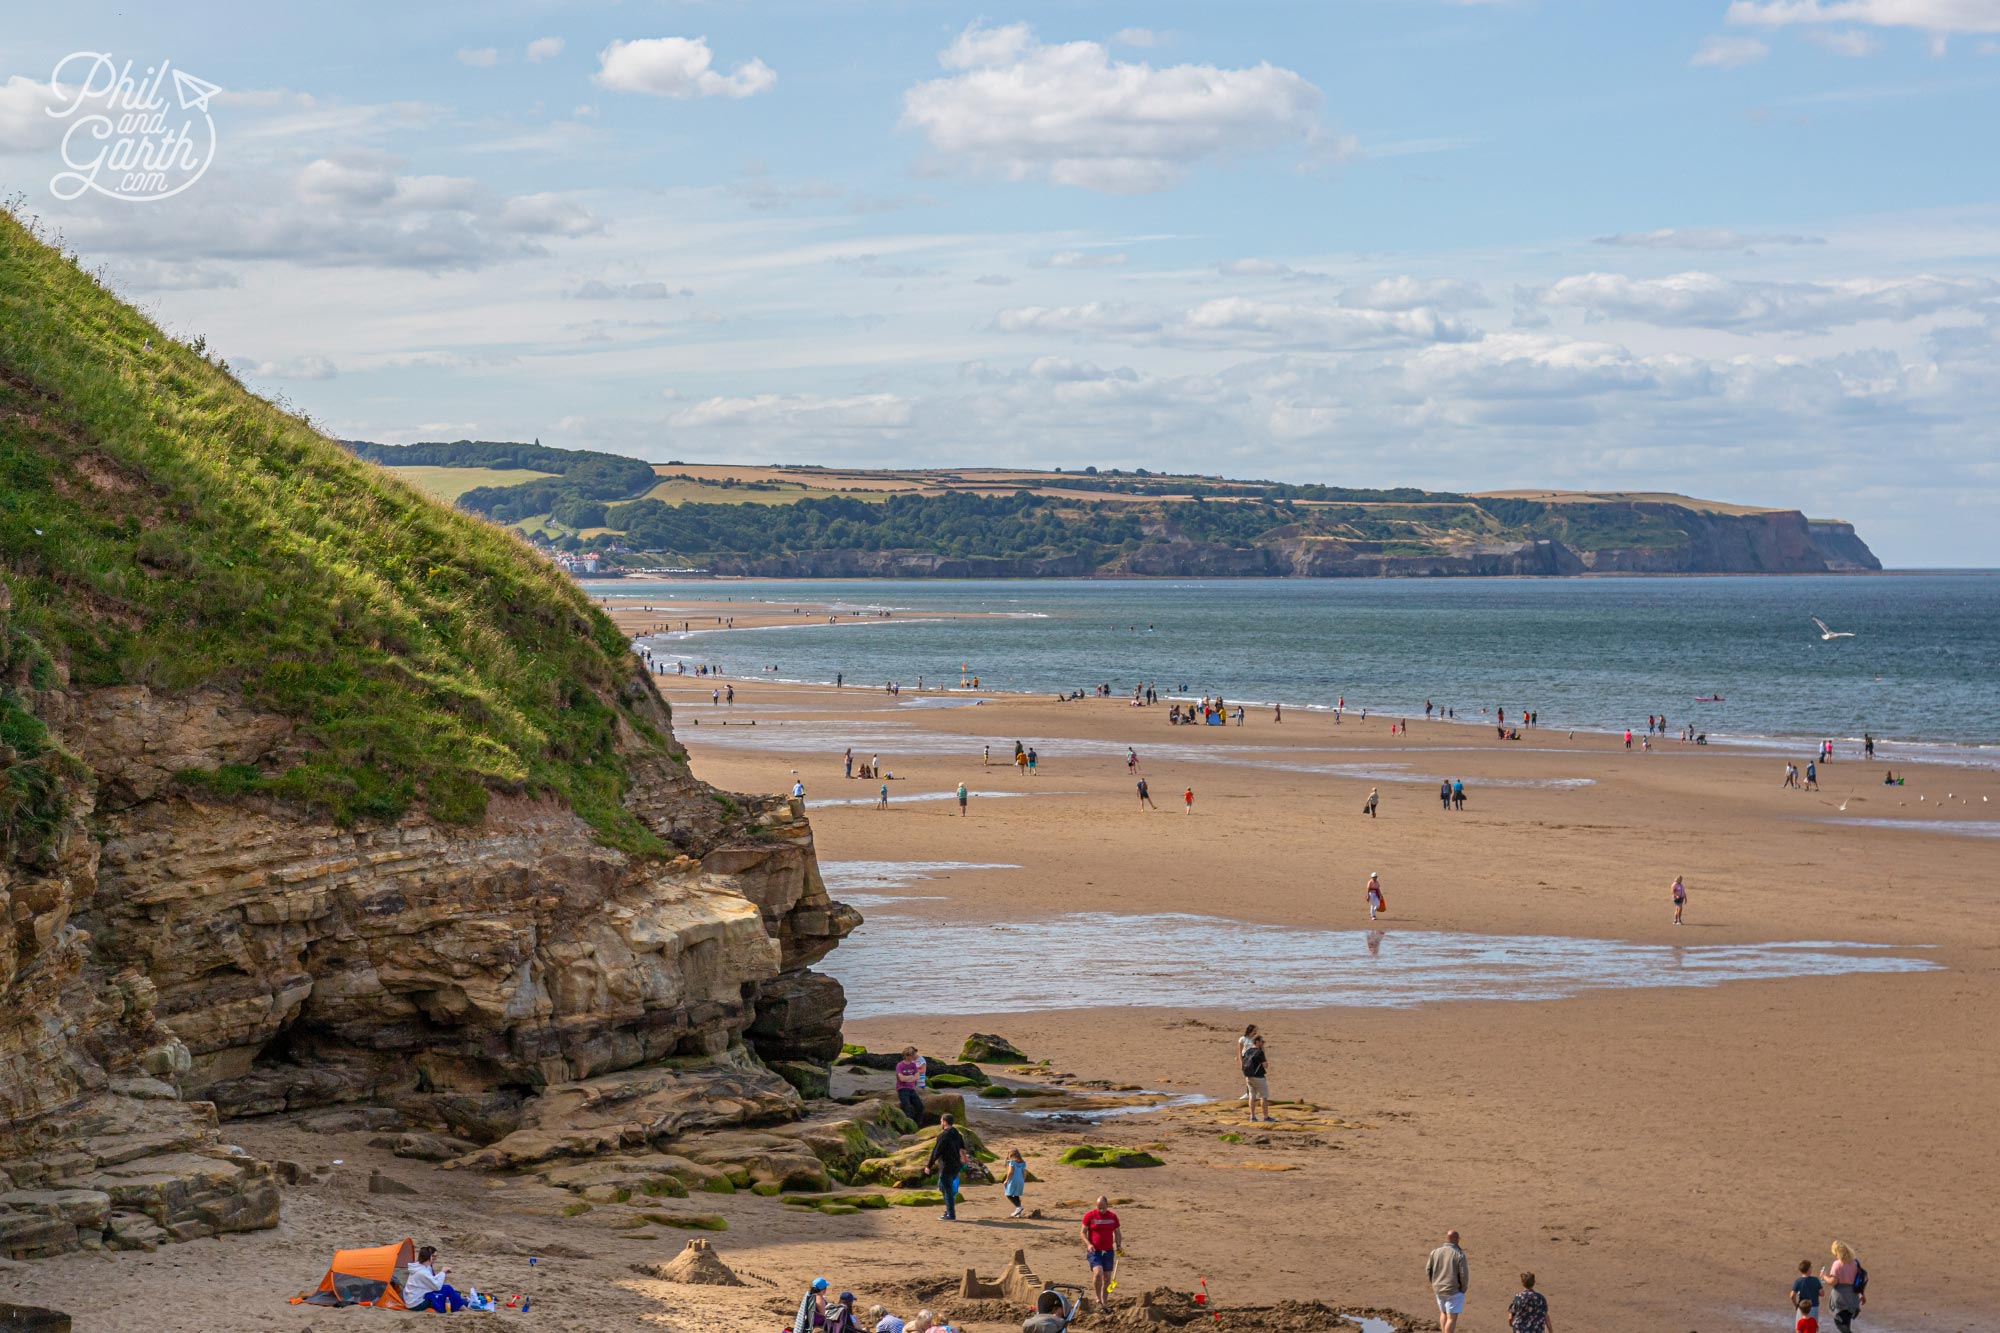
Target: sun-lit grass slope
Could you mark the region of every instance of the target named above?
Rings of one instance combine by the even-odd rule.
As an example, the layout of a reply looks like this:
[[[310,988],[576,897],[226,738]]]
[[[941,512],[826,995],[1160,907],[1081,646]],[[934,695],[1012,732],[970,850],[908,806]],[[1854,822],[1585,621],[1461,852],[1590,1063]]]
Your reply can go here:
[[[1474,499],[1525,499],[1550,504],[1611,504],[1644,503],[1673,505],[1696,512],[1735,515],[1781,512],[1770,507],[1700,499],[1669,492],[1592,492],[1534,489],[1518,489],[1478,493]]]
[[[476,487],[496,487],[549,478],[557,474],[527,470],[414,465],[394,468],[393,473],[398,479],[416,487],[431,497],[448,504],[456,501],[459,496]]]
[[[164,692],[216,689],[296,720],[299,757],[276,770],[231,769],[182,775],[185,781],[304,802],[345,821],[394,816],[420,803],[445,821],[478,822],[494,789],[559,797],[617,846],[651,848],[655,840],[620,804],[628,773],[614,743],[622,713],[650,746],[672,743],[644,721],[651,700],[620,635],[568,579],[503,530],[437,504],[249,391],[194,346],[176,342],[8,215],[0,212],[0,574],[7,596],[0,599],[0,742],[34,733],[36,689],[66,678],[77,689],[139,683]]]

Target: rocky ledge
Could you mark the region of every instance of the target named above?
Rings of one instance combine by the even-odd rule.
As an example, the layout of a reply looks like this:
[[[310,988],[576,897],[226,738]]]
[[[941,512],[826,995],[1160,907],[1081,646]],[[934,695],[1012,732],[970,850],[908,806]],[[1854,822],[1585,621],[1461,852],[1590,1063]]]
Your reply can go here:
[[[215,693],[161,698],[140,687],[23,693],[72,761],[33,773],[0,744],[0,783],[59,782],[69,795],[60,825],[3,844],[0,899],[11,928],[0,941],[0,1254],[32,1258],[78,1248],[124,1248],[277,1224],[280,1190],[271,1168],[222,1145],[224,1119],[339,1105],[393,1107],[400,1124],[433,1131],[454,1150],[500,1144],[511,1161],[664,1143],[689,1129],[797,1121],[837,1052],[844,1000],[837,982],[810,970],[860,919],[825,893],[807,824],[781,801],[718,794],[690,776],[664,704],[637,672],[631,686],[658,740],[627,736],[628,806],[673,852],[640,856],[608,848],[565,806],[496,794],[480,827],[447,827],[417,812],[390,823],[343,828],[296,807],[256,798],[215,799],[176,775],[233,764],[278,765],[293,744],[291,723]]]

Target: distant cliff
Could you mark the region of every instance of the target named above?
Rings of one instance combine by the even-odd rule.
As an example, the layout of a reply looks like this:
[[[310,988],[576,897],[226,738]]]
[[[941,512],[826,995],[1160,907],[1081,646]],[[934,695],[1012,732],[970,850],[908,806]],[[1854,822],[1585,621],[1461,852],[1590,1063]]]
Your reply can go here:
[[[470,513],[521,525],[522,536],[566,551],[591,550],[603,570],[664,565],[770,577],[1020,578],[1117,576],[1283,577],[1561,576],[1596,572],[1816,573],[1881,567],[1850,526],[1835,520],[1807,520],[1797,511],[1711,502],[1665,493],[1508,492],[1479,494],[1273,482],[1088,467],[1081,471],[972,468],[898,470],[670,463],[653,468],[660,480],[634,501],[606,503],[634,478],[607,475],[591,499],[550,504],[554,482],[599,476],[606,456],[525,444],[464,442],[403,448],[348,442],[357,455],[392,467],[427,464],[409,474]],[[453,468],[526,468],[531,466],[565,475],[470,491],[451,480]]]
[[[1358,523],[1333,521],[1333,515],[1279,511],[1266,516],[1240,503],[1228,517],[1246,528],[1263,516],[1275,520],[1262,530],[1227,534],[1190,531],[1191,504],[1129,505],[1115,518],[1133,528],[1114,544],[1055,527],[1052,538],[1033,552],[981,553],[984,533],[969,543],[955,536],[923,546],[822,547],[766,553],[715,551],[683,556],[718,573],[769,577],[894,578],[1181,577],[1341,577],[1554,576],[1618,573],[1683,574],[1805,574],[1880,569],[1882,565],[1846,522],[1807,519],[1796,510],[1729,511],[1666,500],[1602,501],[1550,504],[1489,502],[1499,515],[1482,505],[1372,506]]]

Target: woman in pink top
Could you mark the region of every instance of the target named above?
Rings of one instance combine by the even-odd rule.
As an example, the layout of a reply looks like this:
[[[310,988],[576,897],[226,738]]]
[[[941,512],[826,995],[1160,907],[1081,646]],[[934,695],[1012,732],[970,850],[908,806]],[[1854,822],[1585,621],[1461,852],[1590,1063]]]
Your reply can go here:
[[[1834,1261],[1820,1272],[1820,1277],[1832,1290],[1831,1308],[1833,1312],[1835,1327],[1843,1333],[1849,1333],[1854,1318],[1859,1314],[1863,1298],[1856,1285],[1861,1268],[1851,1248],[1835,1239],[1830,1248]]]

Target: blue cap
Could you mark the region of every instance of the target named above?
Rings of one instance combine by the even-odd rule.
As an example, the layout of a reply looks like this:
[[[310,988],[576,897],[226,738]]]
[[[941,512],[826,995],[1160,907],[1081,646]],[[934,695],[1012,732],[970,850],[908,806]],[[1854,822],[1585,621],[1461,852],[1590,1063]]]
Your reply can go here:
[[[811,1290],[817,1292],[826,1290],[831,1285],[825,1277],[817,1277],[811,1285]]]
[[[854,1302],[856,1298],[854,1293],[850,1292],[842,1292],[838,1299],[838,1303],[850,1304]]]

